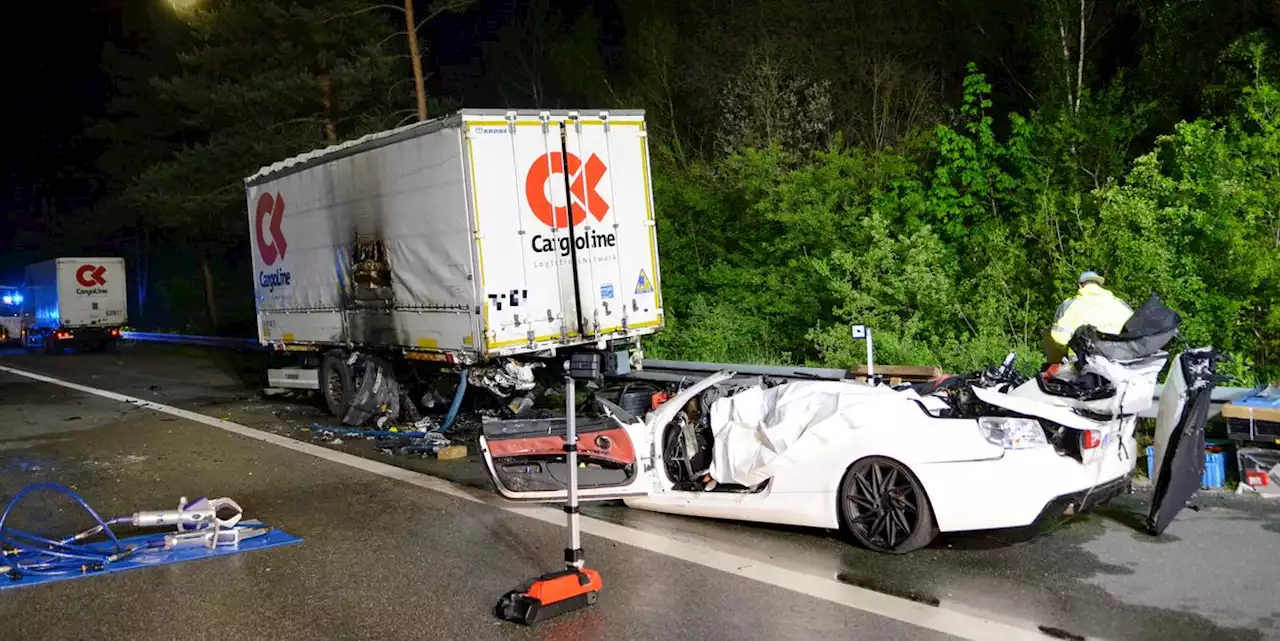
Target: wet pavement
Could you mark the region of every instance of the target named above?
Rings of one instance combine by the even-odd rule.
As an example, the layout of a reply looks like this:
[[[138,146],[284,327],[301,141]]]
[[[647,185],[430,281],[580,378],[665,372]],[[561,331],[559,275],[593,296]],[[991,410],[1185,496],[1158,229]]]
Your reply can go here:
[[[464,634],[662,638],[691,635],[709,638],[933,638],[936,633],[610,542],[588,540],[589,549],[604,549],[592,559],[612,585],[638,586],[623,597],[611,589],[607,608],[532,631],[496,625],[487,612],[494,599],[517,580],[553,567],[563,545],[561,529],[486,506],[476,505],[149,411],[0,373],[0,496],[28,482],[49,479],[78,484],[91,503],[107,512],[166,506],[183,493],[231,495],[250,513],[307,539],[302,546],[5,593],[0,600],[0,639],[11,625],[25,638],[148,636],[163,638],[199,620],[212,631],[230,611],[236,633],[289,638],[323,630],[328,638],[456,638]],[[667,516],[610,505],[592,505],[583,512],[598,519],[923,603],[1044,631],[1049,637],[1132,639],[1280,639],[1280,609],[1274,598],[1280,553],[1280,505],[1249,497],[1203,493],[1160,539],[1135,531],[1147,504],[1142,493],[1122,497],[1098,513],[1057,523],[1048,531],[944,536],[934,547],[906,556],[882,556],[855,548],[833,533]],[[309,440],[308,424],[331,421],[308,400],[259,399],[249,357],[137,346],[112,354],[48,356],[5,352],[1,364],[208,414],[280,435]],[[477,456],[445,462],[381,455],[367,441],[351,440],[330,447],[488,490],[490,485]],[[64,612],[68,598],[96,605]]]
[[[943,635],[750,581],[726,588],[723,574],[670,558],[586,537],[592,564],[608,581],[597,607],[529,629],[497,621],[490,612],[497,597],[523,579],[554,568],[564,546],[564,531],[556,526],[420,488],[155,412],[0,373],[0,425],[22,424],[15,437],[0,433],[0,495],[9,496],[28,483],[52,480],[70,486],[104,515],[172,507],[180,496],[230,496],[252,516],[306,539],[301,545],[4,591],[0,596],[0,639],[248,638],[259,639],[670,638],[831,638],[852,635],[862,638],[935,639]],[[58,531],[78,531],[86,519],[68,501],[33,501],[31,512],[15,515]]]

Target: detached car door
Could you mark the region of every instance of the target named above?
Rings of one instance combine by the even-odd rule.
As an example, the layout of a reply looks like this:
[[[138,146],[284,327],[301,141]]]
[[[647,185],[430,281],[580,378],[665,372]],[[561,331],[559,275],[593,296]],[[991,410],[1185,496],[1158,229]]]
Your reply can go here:
[[[567,423],[565,418],[487,421],[479,442],[489,473],[501,495],[512,500],[535,501],[561,501],[567,498],[568,469],[567,454],[564,450]],[[639,422],[628,424],[607,418],[579,418],[577,422],[578,444],[578,486],[580,499],[604,499],[647,495],[652,486],[650,472],[653,468],[647,427]]]
[[[1200,486],[1204,468],[1205,430],[1213,390],[1217,379],[1216,365],[1221,357],[1209,348],[1185,352],[1175,359],[1161,395],[1155,438],[1155,474],[1153,494],[1147,522],[1148,533],[1157,535],[1163,532]]]

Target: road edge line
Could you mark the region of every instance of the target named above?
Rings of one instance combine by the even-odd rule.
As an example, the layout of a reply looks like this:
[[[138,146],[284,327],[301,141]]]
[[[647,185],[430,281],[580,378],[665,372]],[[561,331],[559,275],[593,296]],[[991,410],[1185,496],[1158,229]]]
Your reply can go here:
[[[581,522],[585,533],[655,553],[919,627],[974,640],[1049,639],[1048,635],[1025,628],[959,611],[928,605],[723,551],[705,547],[583,515]],[[501,500],[496,496],[480,495],[466,486],[420,472],[409,470],[199,413],[152,401],[0,365],[0,371],[185,419],[280,447],[471,502],[497,508],[507,512],[559,526],[565,520],[560,511],[542,507],[530,507]]]

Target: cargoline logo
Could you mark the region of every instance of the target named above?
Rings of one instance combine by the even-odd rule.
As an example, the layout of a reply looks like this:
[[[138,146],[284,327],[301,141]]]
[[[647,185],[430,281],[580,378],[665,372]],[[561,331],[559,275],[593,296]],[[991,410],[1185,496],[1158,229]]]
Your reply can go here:
[[[86,264],[79,267],[76,272],[76,279],[83,287],[93,287],[99,285],[106,285],[105,272],[105,267]]]
[[[76,289],[77,294],[84,295],[98,295],[108,293],[104,286],[108,283],[105,277],[106,267],[99,265],[86,264],[80,266],[75,273],[76,281],[83,287]]]
[[[256,246],[264,264],[270,266],[285,257],[287,243],[282,227],[285,204],[283,197],[278,193],[273,196],[269,193],[263,193],[259,198],[256,208],[255,223]],[[265,289],[291,285],[291,273],[282,268],[278,268],[273,272],[259,272],[259,285]]]
[[[564,173],[567,162],[573,210],[573,223],[575,227],[586,223],[588,213],[599,222],[603,221],[611,207],[596,190],[607,171],[606,164],[593,153],[584,164],[575,154],[564,155],[560,152],[551,152],[541,156],[532,163],[526,175],[526,198],[535,217],[553,230],[569,228],[569,205],[555,206],[550,196],[564,180]],[[568,236],[556,238],[535,234],[532,239],[532,249],[536,252],[556,252],[567,257],[571,251]],[[588,228],[585,233],[576,237],[575,244],[580,251],[590,247],[612,247],[616,245],[616,233],[600,233]]]

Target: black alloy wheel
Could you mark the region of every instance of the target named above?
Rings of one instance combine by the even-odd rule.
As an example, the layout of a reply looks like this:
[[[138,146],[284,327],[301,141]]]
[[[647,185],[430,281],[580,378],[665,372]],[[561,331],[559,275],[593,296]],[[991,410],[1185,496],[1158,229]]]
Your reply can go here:
[[[922,486],[912,473],[902,463],[883,457],[869,457],[858,461],[848,470],[840,487],[841,520],[844,526],[859,544],[878,552],[900,554],[917,550],[929,544],[937,534],[929,501]]]

